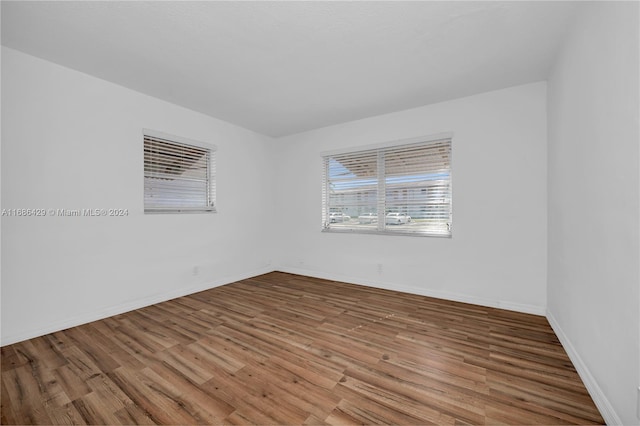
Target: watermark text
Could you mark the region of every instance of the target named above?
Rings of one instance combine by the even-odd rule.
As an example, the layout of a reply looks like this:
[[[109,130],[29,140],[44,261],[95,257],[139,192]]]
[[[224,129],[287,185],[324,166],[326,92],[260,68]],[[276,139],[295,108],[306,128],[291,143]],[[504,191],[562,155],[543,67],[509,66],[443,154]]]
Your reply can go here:
[[[0,211],[2,217],[80,217],[123,217],[129,215],[129,209],[117,208],[88,208],[76,209],[54,208],[4,208]]]

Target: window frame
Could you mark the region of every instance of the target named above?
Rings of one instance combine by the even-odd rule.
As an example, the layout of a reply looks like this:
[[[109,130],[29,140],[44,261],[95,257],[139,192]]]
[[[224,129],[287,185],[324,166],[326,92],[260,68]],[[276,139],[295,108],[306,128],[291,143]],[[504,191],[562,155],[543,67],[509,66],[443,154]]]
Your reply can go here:
[[[331,151],[321,152],[322,168],[322,232],[335,233],[348,233],[405,236],[452,238],[453,225],[453,178],[452,174],[453,164],[452,160],[453,154],[453,132],[432,135],[398,140]],[[435,144],[447,141],[449,145],[448,158],[448,198],[449,216],[446,232],[435,232],[431,230],[412,231],[393,229],[386,222],[387,206],[386,183],[387,176],[384,169],[384,159],[385,151],[423,145]],[[332,208],[329,198],[330,191],[329,164],[328,159],[335,156],[348,155],[362,155],[368,152],[375,152],[377,156],[376,173],[377,179],[376,188],[377,198],[376,196],[377,226],[368,228],[356,226],[352,227],[332,227],[329,217]]]
[[[143,129],[143,208],[144,214],[181,214],[204,213],[217,213],[216,186],[216,168],[217,146],[212,144],[194,140],[183,137],[165,133],[150,129]],[[207,200],[206,205],[191,207],[183,205],[173,207],[169,206],[155,207],[147,206],[147,159],[144,148],[147,139],[151,139],[188,148],[189,147],[207,151],[206,192]]]

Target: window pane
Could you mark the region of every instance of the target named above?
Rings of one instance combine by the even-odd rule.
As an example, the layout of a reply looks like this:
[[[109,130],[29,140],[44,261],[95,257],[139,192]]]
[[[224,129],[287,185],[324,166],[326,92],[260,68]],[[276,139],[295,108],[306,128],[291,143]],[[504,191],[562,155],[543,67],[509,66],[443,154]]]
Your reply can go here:
[[[436,140],[372,150],[354,152],[324,157],[323,194],[323,228],[327,229],[432,235],[450,235],[451,221],[451,173],[450,169],[451,139]]]
[[[385,222],[389,231],[413,233],[450,234],[451,203],[450,176],[450,140],[440,141],[386,149],[384,153],[385,195]]]
[[[328,176],[327,186],[328,196],[328,206],[325,210],[324,225],[336,229],[361,228],[376,228],[376,222],[369,217],[363,217],[362,222],[358,217],[370,214],[376,215],[377,203],[377,152],[362,152],[352,155],[344,155],[325,158],[325,165]]]
[[[208,149],[144,135],[144,198],[145,212],[215,211],[213,195],[214,193],[212,160],[214,152]]]

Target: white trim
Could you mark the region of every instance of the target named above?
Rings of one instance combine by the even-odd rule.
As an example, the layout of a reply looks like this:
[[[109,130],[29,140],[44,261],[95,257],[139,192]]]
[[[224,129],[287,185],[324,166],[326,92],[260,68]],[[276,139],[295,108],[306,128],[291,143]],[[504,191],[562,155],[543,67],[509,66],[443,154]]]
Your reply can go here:
[[[542,316],[546,313],[545,308],[533,305],[528,305],[505,301],[497,301],[466,295],[432,290],[407,286],[401,286],[375,280],[357,278],[340,274],[326,273],[295,267],[279,267],[274,269],[271,265],[246,273],[229,276],[205,283],[126,303],[50,324],[46,327],[31,330],[8,336],[2,336],[0,347],[84,324],[117,315],[194,293],[276,271],[324,279],[413,294],[501,309]]]
[[[44,327],[29,330],[16,334],[7,336],[3,335],[0,346],[12,344],[33,338],[42,336],[59,331],[128,312],[148,306],[199,292],[264,274],[274,271],[272,267],[264,267],[249,272],[225,277],[197,285],[163,293],[161,294],[128,302],[89,313],[83,314],[64,320],[51,323]]]
[[[496,301],[459,294],[405,286],[392,285],[380,281],[350,277],[345,275],[319,272],[302,268],[290,267],[280,267],[275,270],[271,267],[263,267],[251,272],[229,276],[206,283],[169,292],[107,308],[94,312],[50,324],[46,327],[31,330],[8,336],[3,335],[0,346],[4,346],[85,324],[191,294],[276,271],[281,272],[384,289],[489,307],[542,316],[546,315],[547,320],[567,353],[595,404],[608,425],[621,425],[622,421],[596,381],[551,312],[542,307],[503,301]]]
[[[452,132],[446,132],[437,134],[415,137],[398,140],[389,141],[347,148],[343,148],[336,150],[324,151],[319,154],[323,157],[349,153],[357,153],[361,151],[366,151],[384,148],[388,148],[398,146],[432,142],[448,139],[453,139],[454,133]]]
[[[570,340],[564,332],[551,312],[547,310],[547,319],[553,330],[559,339],[575,368],[579,376],[582,380],[588,392],[605,421],[609,425],[621,425],[623,424],[620,418],[584,362],[572,344]]]
[[[151,129],[147,129],[143,128],[142,132],[144,136],[149,136],[149,137],[162,139],[171,142],[175,142],[187,145],[191,145],[197,147],[214,151],[217,151],[217,145],[206,142],[199,141],[187,138],[158,131]]]
[[[278,271],[306,276],[334,281],[342,282],[389,290],[453,301],[512,311],[541,316],[545,316],[546,311],[546,307],[505,301],[498,301],[461,294],[393,284],[381,281],[353,277],[339,274],[327,273],[295,267],[281,267],[275,269]]]

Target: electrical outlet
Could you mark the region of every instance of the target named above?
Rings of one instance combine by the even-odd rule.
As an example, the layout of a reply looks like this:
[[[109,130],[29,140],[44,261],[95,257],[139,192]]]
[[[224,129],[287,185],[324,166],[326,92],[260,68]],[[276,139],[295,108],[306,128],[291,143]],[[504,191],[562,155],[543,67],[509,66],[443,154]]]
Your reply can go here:
[[[378,263],[377,266],[377,270],[378,274],[382,274],[383,272],[383,265],[380,263]]]
[[[192,270],[193,277],[194,276],[198,276],[199,274],[199,268],[198,266],[194,266]]]

